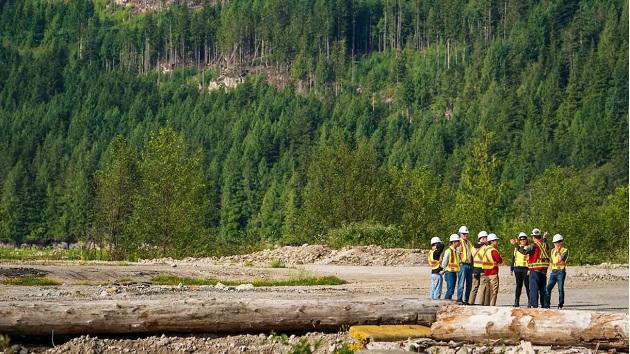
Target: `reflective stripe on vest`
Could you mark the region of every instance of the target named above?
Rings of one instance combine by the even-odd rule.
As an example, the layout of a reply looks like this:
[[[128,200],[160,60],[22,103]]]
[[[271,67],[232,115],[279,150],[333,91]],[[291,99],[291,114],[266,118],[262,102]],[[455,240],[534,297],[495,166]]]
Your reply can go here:
[[[529,257],[528,262],[528,267],[531,268],[548,268],[550,264],[550,262],[548,254],[546,248],[543,244],[536,241],[534,241],[534,244],[539,248],[540,252],[538,257],[534,262],[530,262],[531,257]]]
[[[483,266],[483,258],[485,253],[486,245],[482,245],[482,246],[473,250],[473,259],[474,265],[472,265],[476,268],[482,268]]]
[[[485,251],[483,256],[483,260],[482,269],[493,269],[495,266],[495,262],[492,256],[492,251],[496,249],[492,246],[492,245],[488,245],[485,247]]]
[[[459,272],[460,268],[460,262],[459,255],[457,255],[455,249],[451,246],[450,249],[449,261],[447,265],[446,270],[450,272]]]
[[[528,255],[525,255],[515,249],[514,252],[514,266],[517,267],[527,267],[528,265],[527,260],[528,262]]]
[[[428,262],[429,264],[432,268],[434,270],[438,269],[441,265],[441,263],[443,256],[443,251],[441,254],[439,258],[441,258],[439,260],[435,260],[433,259],[433,255],[436,250],[430,250],[429,253],[428,258]]]
[[[558,251],[555,247],[554,247],[551,252],[551,264],[552,270],[561,270],[565,269],[566,265],[566,258],[563,262],[561,258],[561,255],[568,251],[566,248],[561,248],[559,252]]]
[[[468,250],[469,250],[471,246],[470,241],[466,240],[461,240],[461,244],[460,248],[461,248],[460,258],[463,262],[467,262],[468,260]]]

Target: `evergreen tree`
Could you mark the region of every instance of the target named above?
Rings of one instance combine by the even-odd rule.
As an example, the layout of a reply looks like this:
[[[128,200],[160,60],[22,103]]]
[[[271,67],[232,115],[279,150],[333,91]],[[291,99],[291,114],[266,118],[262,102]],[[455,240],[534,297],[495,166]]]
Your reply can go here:
[[[97,238],[103,246],[109,246],[110,252],[113,250],[119,253],[124,249],[123,238],[126,226],[133,210],[133,196],[136,195],[139,179],[136,163],[137,159],[134,150],[123,136],[117,135],[110,144],[109,149],[110,159],[95,174],[96,193],[95,198],[95,209]]]

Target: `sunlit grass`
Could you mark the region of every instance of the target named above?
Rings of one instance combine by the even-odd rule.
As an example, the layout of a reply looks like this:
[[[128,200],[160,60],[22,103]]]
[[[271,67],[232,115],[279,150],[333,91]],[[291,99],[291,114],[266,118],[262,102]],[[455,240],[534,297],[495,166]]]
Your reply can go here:
[[[0,260],[40,261],[51,260],[64,260],[77,261],[96,260],[105,261],[110,260],[109,252],[105,250],[101,250],[83,251],[79,249],[75,249],[31,248],[0,248]]]
[[[56,286],[61,284],[53,279],[47,277],[39,276],[25,276],[23,277],[13,277],[5,279],[0,282],[5,285],[22,286]]]
[[[183,277],[167,274],[161,274],[152,278],[151,282],[156,285],[178,285],[180,284],[190,286],[211,285],[213,286],[220,282],[221,283],[228,286],[236,286],[244,284],[251,284],[257,287],[295,286],[310,286],[333,285],[339,285],[347,283],[343,280],[335,276],[311,277],[299,277],[282,280],[254,279],[250,281],[244,280],[230,280],[210,278],[193,278]]]

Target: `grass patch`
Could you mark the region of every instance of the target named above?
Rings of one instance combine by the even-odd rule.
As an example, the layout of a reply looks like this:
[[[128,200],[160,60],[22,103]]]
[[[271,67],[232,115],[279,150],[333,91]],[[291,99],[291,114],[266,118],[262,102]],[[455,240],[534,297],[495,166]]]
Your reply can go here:
[[[179,284],[191,286],[208,285],[216,285],[218,280],[211,278],[195,278],[181,277],[173,275],[167,274],[159,274],[161,275],[154,276],[151,280],[152,283],[156,285],[179,285]]]
[[[270,262],[269,264],[269,268],[285,268],[286,266],[281,260],[277,258],[273,258]]]
[[[168,274],[161,274],[152,278],[152,283],[156,285],[178,285],[180,284],[190,286],[209,285],[213,286],[220,282],[221,283],[228,286],[237,286],[243,284],[251,284],[257,287],[292,286],[308,286],[331,285],[339,285],[347,283],[343,280],[335,276],[311,277],[301,277],[283,280],[278,280],[256,279],[251,281],[229,280],[224,280],[212,278],[194,278],[180,277]]]
[[[25,276],[23,277],[14,277],[5,279],[0,282],[5,285],[24,286],[56,286],[61,284],[53,279],[47,277],[37,276]]]
[[[44,248],[39,249],[35,248],[0,248],[0,260],[40,261],[53,260],[72,260],[81,261],[92,260],[107,261],[111,259],[108,250],[99,250],[83,251],[79,249],[72,249],[64,250],[60,249]]]

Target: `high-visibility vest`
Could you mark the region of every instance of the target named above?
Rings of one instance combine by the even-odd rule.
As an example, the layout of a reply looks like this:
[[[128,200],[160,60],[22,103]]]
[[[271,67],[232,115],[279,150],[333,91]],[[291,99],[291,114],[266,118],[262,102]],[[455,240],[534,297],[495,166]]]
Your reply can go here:
[[[523,254],[517,250],[515,248],[514,253],[514,266],[517,267],[527,267],[528,265],[528,255]]]
[[[495,266],[495,262],[492,256],[492,251],[496,249],[491,245],[487,245],[485,248],[484,254],[483,258],[482,269],[493,269]]]
[[[568,251],[566,248],[562,247],[559,251],[554,247],[551,252],[551,264],[552,270],[564,270],[566,266],[566,258],[563,262],[561,258],[561,255]]]
[[[465,240],[460,240],[461,244],[460,246],[461,250],[460,255],[460,259],[465,262],[467,261],[468,257],[468,251],[470,248],[474,248],[470,242],[471,241]]]
[[[483,268],[483,262],[485,251],[487,246],[485,244],[480,247],[473,250],[473,262],[475,263],[472,265],[476,268]]]
[[[456,254],[456,251],[454,247],[450,247],[450,251],[448,265],[447,263],[446,271],[453,272],[459,272],[460,268],[460,259],[458,254]]]
[[[543,244],[534,240],[534,244],[539,248],[540,252],[537,258],[533,260],[531,256],[528,258],[528,268],[548,268],[550,264],[550,261],[546,245]]]
[[[432,268],[434,270],[438,269],[441,265],[441,264],[443,257],[444,252],[441,253],[439,259],[440,260],[434,260],[434,257],[433,257],[435,250],[434,251],[433,249],[429,251],[428,258],[428,262],[429,264]]]

